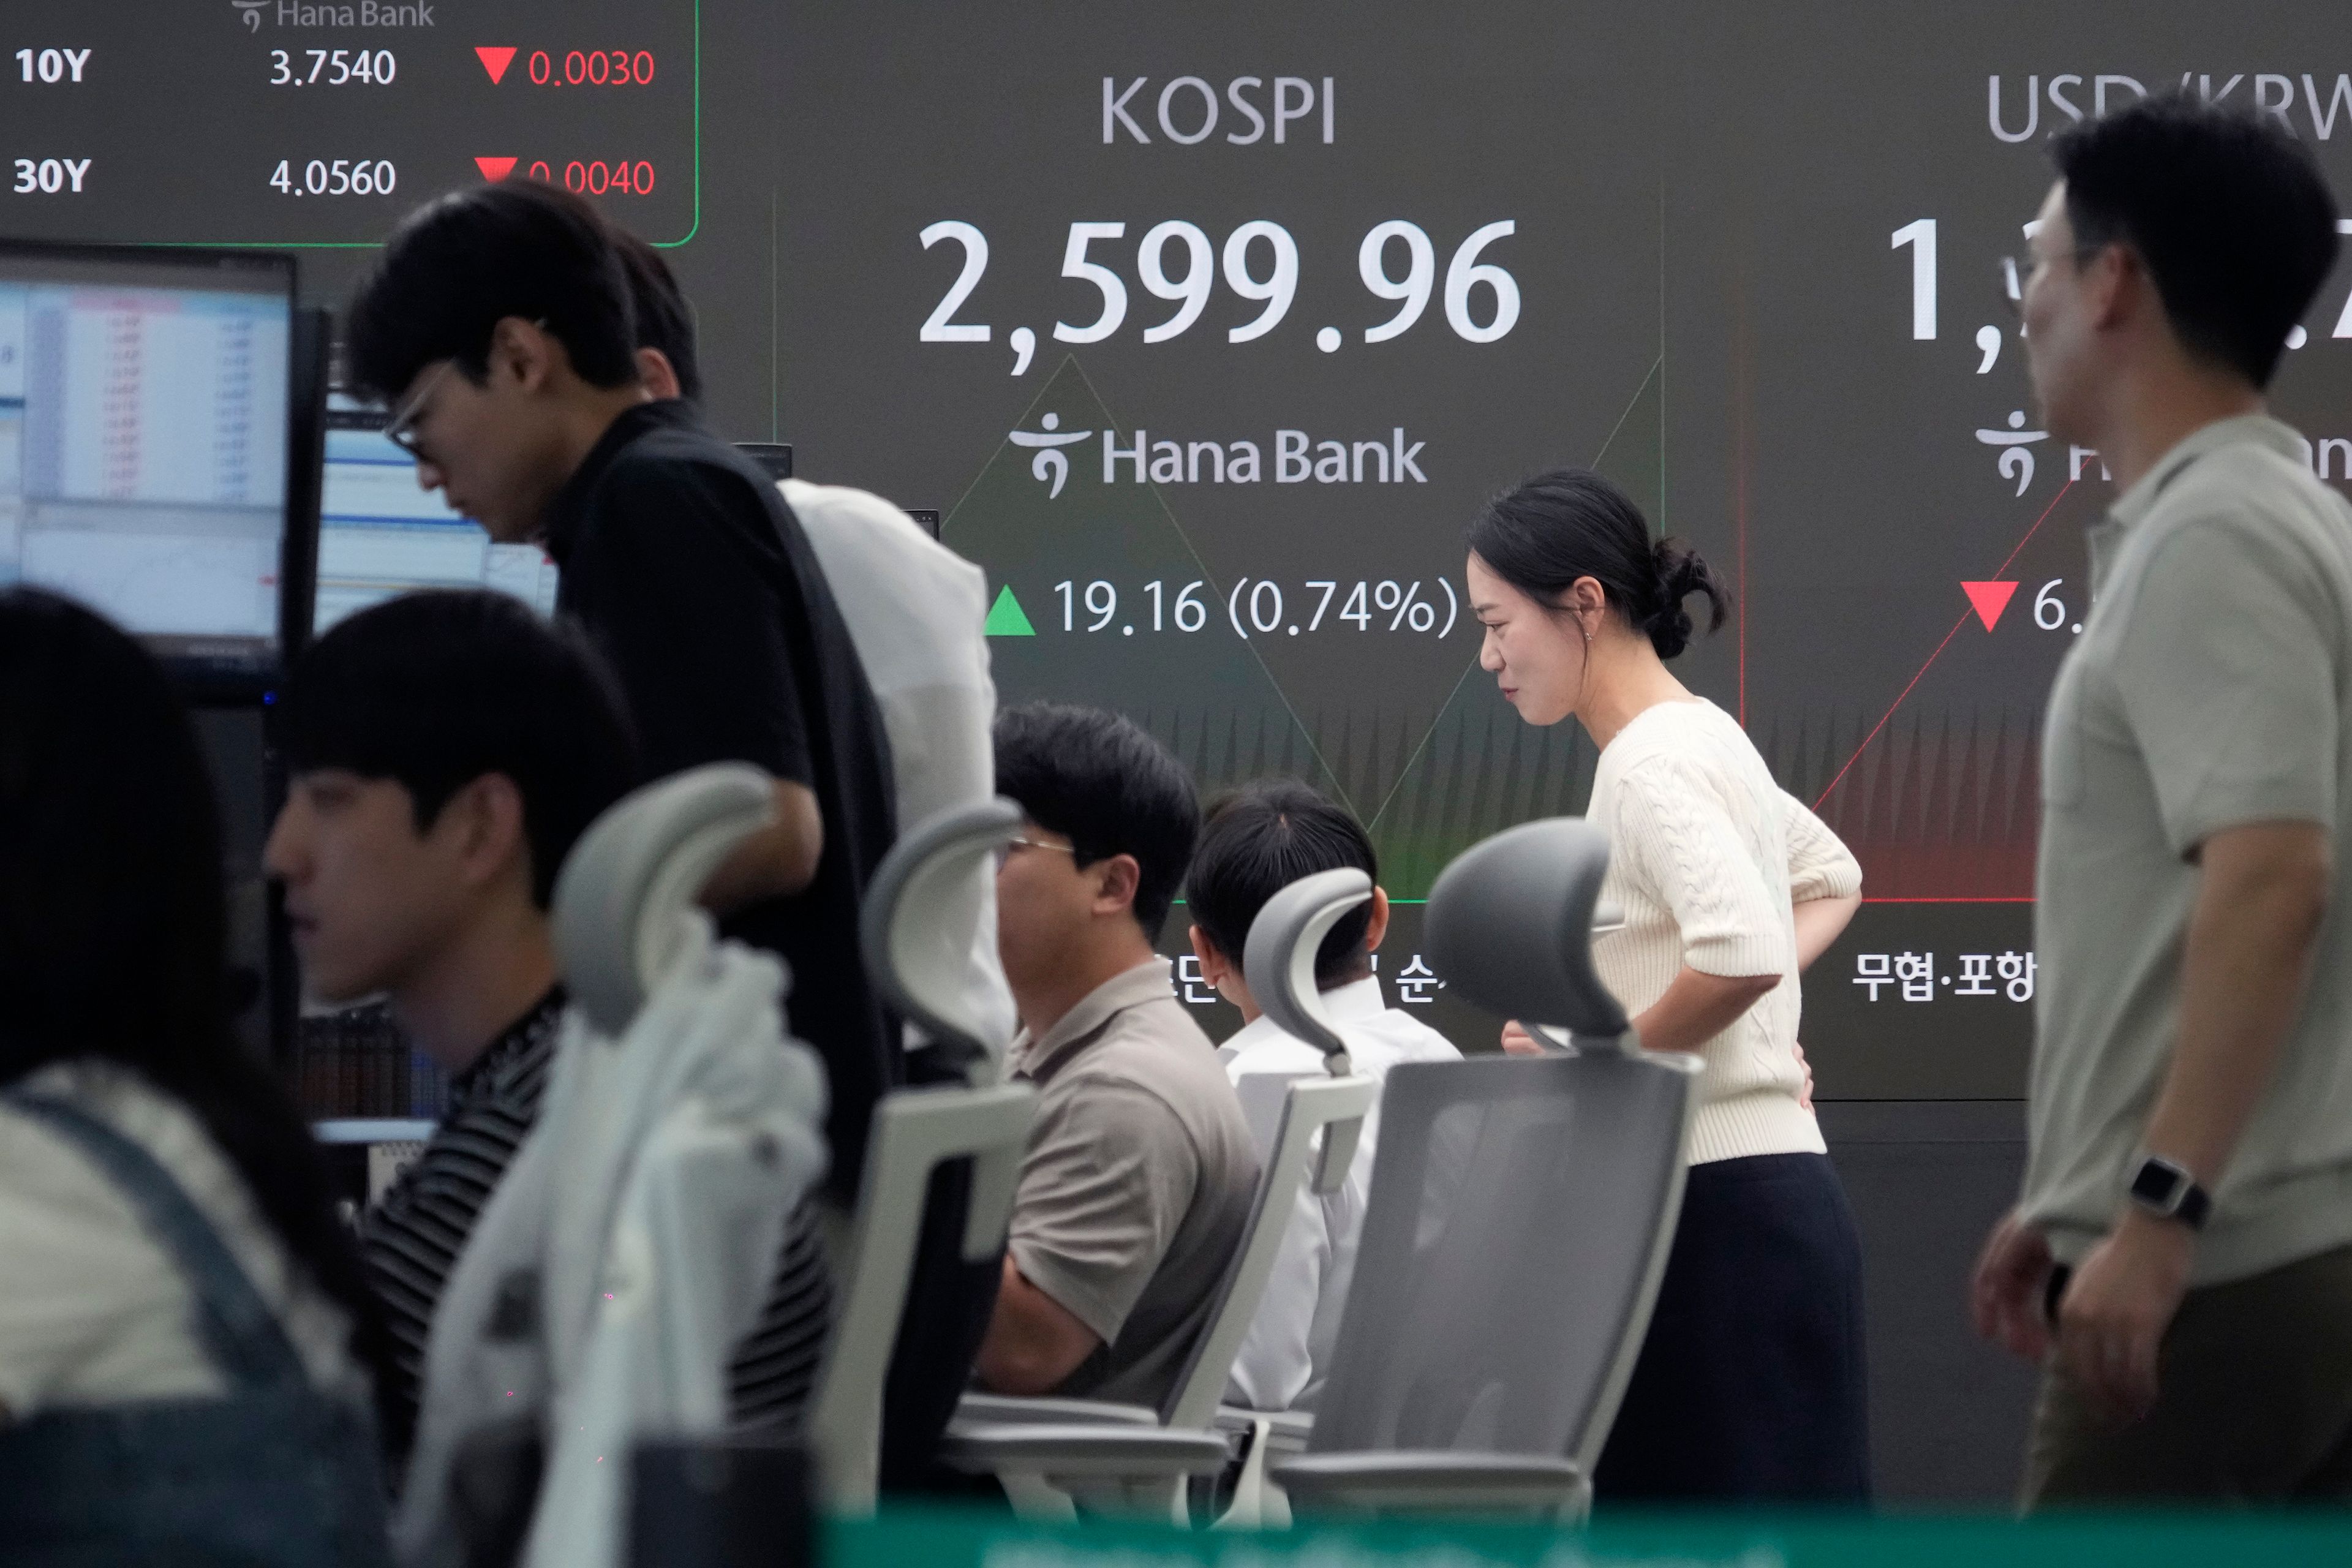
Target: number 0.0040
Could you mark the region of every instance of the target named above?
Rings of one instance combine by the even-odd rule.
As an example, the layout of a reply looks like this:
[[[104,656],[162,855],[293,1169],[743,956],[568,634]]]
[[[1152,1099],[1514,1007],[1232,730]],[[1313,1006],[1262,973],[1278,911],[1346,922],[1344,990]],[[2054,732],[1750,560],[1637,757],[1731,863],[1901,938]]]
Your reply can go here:
[[[297,174],[290,160],[280,160],[268,183],[284,194],[326,195],[381,195],[393,194],[396,184],[396,169],[388,160],[310,159]]]
[[[656,186],[656,167],[648,161],[574,161],[561,165],[562,184],[570,191],[599,195],[615,193],[641,195],[650,195]],[[547,161],[535,161],[528,168],[529,178],[552,184],[557,172]]]

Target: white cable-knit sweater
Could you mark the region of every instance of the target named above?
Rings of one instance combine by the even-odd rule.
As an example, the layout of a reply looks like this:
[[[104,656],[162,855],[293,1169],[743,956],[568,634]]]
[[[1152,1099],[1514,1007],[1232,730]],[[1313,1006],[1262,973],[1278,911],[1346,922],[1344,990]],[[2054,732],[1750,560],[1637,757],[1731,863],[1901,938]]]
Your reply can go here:
[[[1826,1151],[1816,1120],[1800,1102],[1803,1072],[1794,1053],[1801,1008],[1792,917],[1792,903],[1859,892],[1861,868],[1845,847],[1807,808],[1780,790],[1739,724],[1710,703],[1675,701],[1644,710],[1601,752],[1588,816],[1608,833],[1612,857],[1602,896],[1621,905],[1627,923],[1594,941],[1597,973],[1629,1012],[1637,1015],[1656,1004],[1683,967],[1725,977],[1778,973],[1782,982],[1699,1052],[1705,1064],[1689,1159],[1695,1164],[1753,1155]]]

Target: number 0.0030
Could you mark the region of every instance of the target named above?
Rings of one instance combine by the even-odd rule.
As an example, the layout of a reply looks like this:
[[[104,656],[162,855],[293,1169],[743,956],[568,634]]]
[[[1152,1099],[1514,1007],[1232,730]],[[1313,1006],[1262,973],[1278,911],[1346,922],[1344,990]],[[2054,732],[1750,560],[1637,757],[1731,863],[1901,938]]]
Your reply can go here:
[[[388,160],[311,159],[297,174],[291,160],[280,160],[268,183],[283,194],[327,195],[381,195],[393,194],[396,184],[396,169]]]

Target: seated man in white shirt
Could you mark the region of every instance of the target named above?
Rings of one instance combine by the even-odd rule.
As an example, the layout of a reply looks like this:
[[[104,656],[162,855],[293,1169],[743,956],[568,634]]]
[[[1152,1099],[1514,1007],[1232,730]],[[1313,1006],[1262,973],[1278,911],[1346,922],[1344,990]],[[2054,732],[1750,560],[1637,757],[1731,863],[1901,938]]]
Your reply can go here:
[[[1380,1079],[1401,1062],[1460,1060],[1458,1049],[1415,1016],[1386,1006],[1371,958],[1388,929],[1389,907],[1370,839],[1353,816],[1302,783],[1277,781],[1248,786],[1211,807],[1186,882],[1192,942],[1206,980],[1242,1012],[1245,1024],[1219,1051],[1234,1085],[1258,1074],[1285,1079],[1327,1071],[1321,1051],[1279,1030],[1253,999],[1240,963],[1249,928],[1265,904],[1286,885],[1313,874],[1350,867],[1362,868],[1376,883],[1370,901],[1344,915],[1325,938],[1317,954],[1316,976],[1327,1010],[1347,1041],[1353,1068]],[[1230,1373],[1227,1400],[1255,1410],[1312,1409],[1335,1347],[1369,1193],[1379,1118],[1377,1100],[1365,1124],[1358,1152],[1339,1190],[1326,1196],[1303,1188],[1254,1321]]]

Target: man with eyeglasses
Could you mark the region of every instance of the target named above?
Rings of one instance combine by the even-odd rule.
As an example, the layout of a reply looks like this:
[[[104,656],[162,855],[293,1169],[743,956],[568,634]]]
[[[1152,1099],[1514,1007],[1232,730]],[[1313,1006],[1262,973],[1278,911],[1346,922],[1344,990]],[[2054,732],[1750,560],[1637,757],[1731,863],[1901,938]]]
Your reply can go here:
[[[539,541],[562,568],[559,609],[581,621],[613,666],[633,712],[649,778],[716,761],[752,762],[775,777],[774,821],[730,855],[702,892],[725,933],[781,954],[790,968],[789,1022],[826,1062],[830,1082],[828,1195],[843,1209],[855,1202],[873,1104],[903,1073],[903,1055],[866,984],[856,938],[863,889],[895,834],[887,742],[869,685],[805,536],[772,483],[678,401],[653,399],[639,379],[633,304],[623,264],[602,219],[579,198],[540,184],[510,180],[440,197],[402,223],[352,302],[347,331],[352,381],[395,409],[386,433],[416,458],[418,479],[503,542]],[[780,1279],[770,1312],[735,1377],[739,1413],[780,1419],[803,1398],[821,1342],[822,1279]]]
[[[2041,975],[2023,1200],[1986,1243],[1971,1301],[1979,1331],[2046,1365],[2027,1459],[2027,1508],[2189,1499],[2241,1503],[2352,1498],[2352,931],[2333,897],[2333,846],[2352,832],[2352,506],[2311,472],[2309,442],[2266,413],[2263,394],[2336,255],[2336,206],[2305,147],[2265,121],[2182,98],[2147,101],[2069,131],[2052,143],[2057,168],[2019,284],[2030,373],[2050,431],[2102,455],[2119,493],[2089,538],[2094,607],[2061,666],[2046,718],[2035,931]]]
[[[1040,1105],[1018,1182],[996,1308],[976,1364],[981,1384],[1000,1394],[1075,1395],[1156,1407],[1170,1390],[1208,1321],[1218,1284],[1243,1236],[1256,1179],[1255,1152],[1238,1100],[1211,1044],[1172,993],[1170,964],[1152,947],[1191,858],[1200,815],[1190,778],[1170,752],[1129,721],[1098,710],[1036,704],[1000,713],[994,731],[997,789],[1021,805],[1026,819],[998,868],[999,948],[1024,1028],[1014,1046],[1015,1076],[1036,1086]]]

